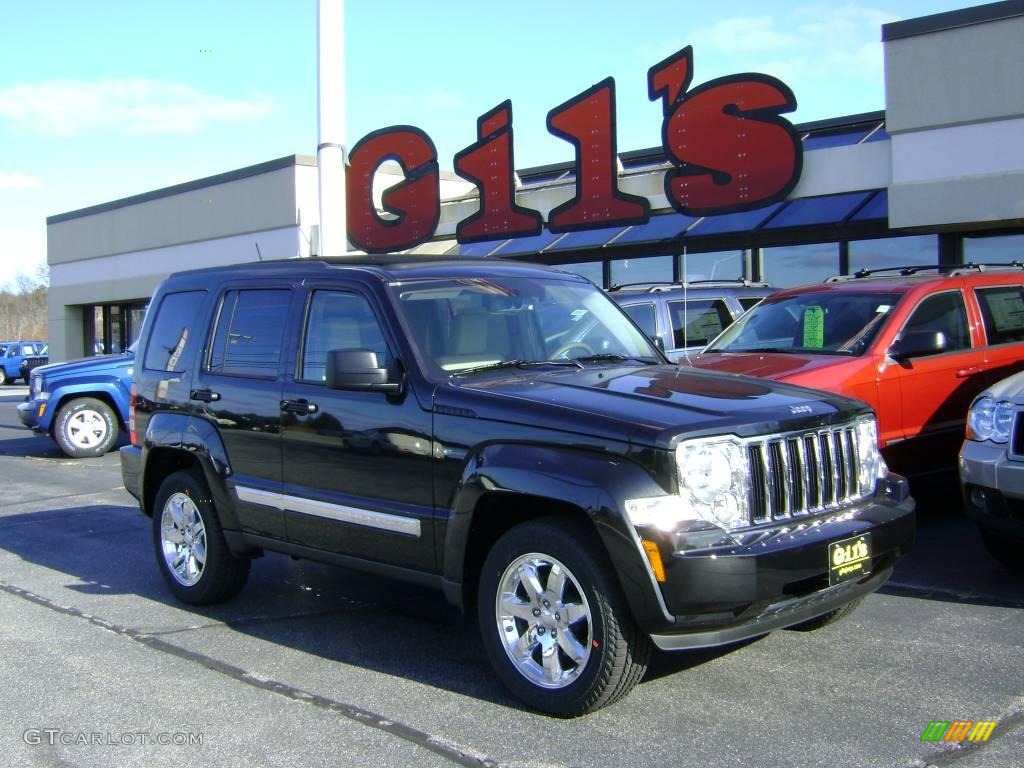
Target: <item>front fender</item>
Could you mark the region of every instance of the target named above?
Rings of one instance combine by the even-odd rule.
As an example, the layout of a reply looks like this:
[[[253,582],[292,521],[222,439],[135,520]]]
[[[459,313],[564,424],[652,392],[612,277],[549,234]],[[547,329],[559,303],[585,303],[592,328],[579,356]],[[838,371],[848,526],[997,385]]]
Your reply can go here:
[[[494,508],[479,502],[489,494],[514,494],[571,506],[582,511],[594,526],[606,550],[637,621],[643,626],[663,625],[670,617],[635,529],[625,513],[621,500],[660,495],[665,492],[645,468],[628,458],[586,449],[517,443],[513,444],[493,444],[476,449],[468,458],[453,503],[445,535],[442,570],[449,597],[461,592],[472,528],[479,516]],[[499,528],[506,529],[511,521],[503,521]]]
[[[93,378],[83,381],[69,380],[48,388],[50,392],[50,405],[39,422],[39,428],[49,430],[56,415],[65,403],[78,397],[98,397],[113,404],[122,425],[128,424],[128,392],[117,377],[111,376],[99,379]]]

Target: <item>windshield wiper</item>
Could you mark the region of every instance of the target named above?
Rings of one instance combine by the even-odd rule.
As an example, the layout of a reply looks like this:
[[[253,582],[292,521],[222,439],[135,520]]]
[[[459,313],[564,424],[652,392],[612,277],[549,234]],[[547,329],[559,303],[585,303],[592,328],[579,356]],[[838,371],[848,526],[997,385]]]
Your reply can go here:
[[[582,368],[583,366],[575,360],[534,360],[514,359],[472,367],[451,373],[452,378],[487,371],[513,368],[518,369],[547,366],[570,367]]]
[[[615,353],[600,353],[591,355],[582,356],[572,359],[581,363],[604,362],[623,362],[629,360],[633,360],[645,364],[657,364],[658,360],[647,357],[635,357],[627,356]]]

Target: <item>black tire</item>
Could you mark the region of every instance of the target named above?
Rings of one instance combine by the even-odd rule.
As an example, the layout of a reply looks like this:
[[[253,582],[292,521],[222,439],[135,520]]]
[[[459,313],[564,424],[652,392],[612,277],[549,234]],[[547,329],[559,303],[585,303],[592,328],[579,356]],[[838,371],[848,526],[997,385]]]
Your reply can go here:
[[[119,422],[112,409],[102,400],[89,397],[81,397],[69,401],[62,406],[54,424],[54,437],[59,447],[65,454],[74,458],[84,458],[102,456],[114,447],[117,441],[120,429]]]
[[[1011,573],[1024,575],[1024,538],[1017,537],[982,527],[981,532],[985,545],[991,555],[1003,565]]]
[[[227,546],[209,489],[199,470],[193,469],[173,473],[164,480],[157,494],[153,511],[152,532],[155,554],[159,569],[170,590],[179,601],[196,605],[207,605],[223,602],[235,596],[244,587],[250,568],[250,560],[234,557]],[[186,525],[175,525],[175,508]],[[186,540],[182,531],[187,527],[190,533]],[[181,562],[181,570],[176,570],[174,562]],[[180,533],[180,541],[172,541]],[[200,565],[200,547],[203,551]]]
[[[516,697],[537,710],[564,717],[572,717],[595,711],[624,697],[643,677],[651,652],[650,640],[636,625],[608,557],[595,532],[584,523],[561,517],[527,522],[510,530],[496,542],[486,557],[479,579],[478,620],[486,652],[499,678]],[[546,563],[548,567],[535,568],[539,583],[542,578],[544,591],[532,600],[521,579],[517,590],[508,591],[510,581],[517,581],[515,563],[533,555],[539,556],[520,565]],[[544,611],[539,619],[499,617],[499,594],[511,594],[516,600],[515,607],[533,617]],[[545,675],[544,656],[553,656],[552,668],[565,671],[555,687],[547,687],[539,680],[527,675]],[[535,639],[519,662],[514,662],[506,645],[517,636]],[[542,656],[541,640],[553,645],[553,652]],[[563,588],[557,589],[558,574],[564,567]],[[566,643],[581,659],[575,660],[563,647]],[[543,602],[557,593],[562,599]],[[555,640],[559,628],[563,635]]]
[[[790,629],[807,632],[817,630],[838,622],[853,613],[863,603],[864,597],[859,597],[840,607],[815,618],[792,626]]]

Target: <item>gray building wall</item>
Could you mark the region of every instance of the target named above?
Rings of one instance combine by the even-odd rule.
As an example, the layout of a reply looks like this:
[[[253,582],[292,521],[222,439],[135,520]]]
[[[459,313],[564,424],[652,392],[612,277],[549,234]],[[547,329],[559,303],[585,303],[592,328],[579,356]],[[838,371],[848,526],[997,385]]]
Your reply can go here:
[[[883,29],[885,60],[886,113],[887,129],[892,138],[892,178],[889,201],[890,226],[963,229],[965,224],[978,229],[1019,226],[1024,215],[1024,98],[1021,75],[1024,70],[1024,2],[1013,0],[886,25]]]

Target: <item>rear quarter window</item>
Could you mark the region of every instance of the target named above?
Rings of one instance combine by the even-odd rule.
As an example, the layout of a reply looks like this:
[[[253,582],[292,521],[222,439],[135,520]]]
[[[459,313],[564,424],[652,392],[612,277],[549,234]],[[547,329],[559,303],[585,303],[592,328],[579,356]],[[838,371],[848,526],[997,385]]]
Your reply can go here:
[[[186,291],[166,294],[161,300],[155,316],[147,346],[143,365],[145,369],[161,371],[178,372],[185,370],[185,352],[190,352],[200,341],[195,325],[198,321],[199,313],[206,296],[206,291]]]

